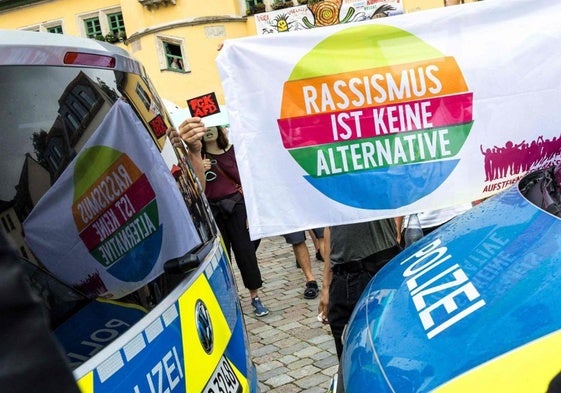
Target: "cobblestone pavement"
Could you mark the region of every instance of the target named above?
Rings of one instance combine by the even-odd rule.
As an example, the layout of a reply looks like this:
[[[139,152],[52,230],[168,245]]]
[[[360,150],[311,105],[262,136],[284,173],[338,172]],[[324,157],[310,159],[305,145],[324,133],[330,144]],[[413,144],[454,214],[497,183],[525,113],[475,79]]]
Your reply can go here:
[[[254,316],[248,291],[244,287],[238,270],[234,262],[234,272],[238,285],[252,352],[253,360],[257,368],[260,389],[262,393],[268,392],[287,393],[305,392],[314,393],[327,391],[331,377],[336,373],[338,364],[333,340],[329,327],[321,324],[317,319],[317,309],[319,298],[311,300],[304,299],[305,277],[301,269],[296,267],[292,246],[286,243],[282,236],[262,239],[257,255],[264,283],[260,291],[260,298],[270,311],[269,315],[259,318]],[[308,237],[307,241],[314,275],[321,288],[323,262],[316,260],[312,241]]]

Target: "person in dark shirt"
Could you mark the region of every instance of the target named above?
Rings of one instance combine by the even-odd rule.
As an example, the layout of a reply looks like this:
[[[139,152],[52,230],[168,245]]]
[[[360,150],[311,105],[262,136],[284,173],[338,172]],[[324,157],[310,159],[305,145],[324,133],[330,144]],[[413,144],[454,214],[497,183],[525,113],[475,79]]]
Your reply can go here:
[[[394,219],[383,219],[369,222],[333,226],[325,229],[324,233],[325,251],[324,256],[323,285],[318,310],[324,324],[329,324],[335,343],[338,358],[340,359],[343,350],[342,335],[344,327],[348,322],[355,306],[365,288],[376,273],[390,260],[401,251],[397,241],[397,233]]]
[[[180,125],[178,130],[169,130],[168,135],[175,146],[174,138],[177,134],[188,145],[190,152],[198,149],[198,138],[202,138],[200,153],[204,175],[198,172],[198,176],[210,205],[214,217],[229,255],[232,250],[244,284],[249,291],[255,315],[259,317],[266,316],[270,312],[260,299],[258,290],[262,287],[263,282],[257,259],[256,251],[260,241],[254,241],[250,238],[244,197],[234,147],[228,140],[224,127],[220,126],[205,127],[201,118],[195,117],[186,120]]]

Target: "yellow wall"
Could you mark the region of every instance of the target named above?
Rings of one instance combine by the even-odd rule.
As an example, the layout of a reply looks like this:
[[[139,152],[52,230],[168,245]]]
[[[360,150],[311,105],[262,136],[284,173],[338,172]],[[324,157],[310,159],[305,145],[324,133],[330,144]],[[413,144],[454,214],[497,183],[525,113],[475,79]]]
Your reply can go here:
[[[445,0],[402,0],[404,13],[408,13],[435,8],[443,7]],[[459,3],[461,0],[447,0],[449,4],[454,3]],[[465,3],[477,2],[479,0],[464,0],[464,4]]]
[[[160,33],[168,37],[185,39],[185,44],[184,48],[191,72],[187,73],[180,73],[169,71],[161,71],[158,59],[155,55],[156,39],[153,33],[137,38],[132,37],[128,50],[145,65],[148,74],[162,95],[180,106],[185,106],[187,99],[211,92],[216,92],[219,102],[224,103],[223,95],[219,76],[215,61],[219,44],[226,39],[248,36],[246,21],[210,22],[204,24],[186,27],[169,28]],[[215,37],[206,35],[205,29],[214,27],[223,28],[225,32],[223,36]]]
[[[403,0],[403,9],[404,13],[409,13],[434,8],[443,7],[443,0]]]
[[[189,20],[195,18],[202,18],[210,16],[233,15],[240,15],[239,6],[236,0],[213,0],[209,1],[183,0],[177,0],[175,5],[161,6],[156,9],[148,9],[140,5],[137,0],[120,0],[127,28],[130,26],[131,32],[139,31],[152,26],[157,26]]]
[[[63,0],[64,1],[55,0],[42,2],[35,5],[20,7],[13,10],[0,12],[0,29],[22,29],[32,25],[53,20],[63,20],[63,29],[65,33],[70,35],[79,36],[77,19],[76,15],[120,5],[120,0],[97,0],[94,2],[81,1]]]
[[[215,61],[218,45],[224,40],[256,34],[254,16],[245,17],[243,6],[245,0],[177,0],[175,5],[162,6],[156,9],[148,9],[136,0],[99,0],[93,1],[77,0],[48,0],[35,5],[20,7],[14,10],[0,12],[0,29],[23,29],[38,23],[54,20],[62,19],[65,34],[81,36],[77,15],[112,7],[121,7],[129,41],[124,44],[116,44],[125,48],[144,64],[148,74],[161,95],[182,107],[186,106],[187,99],[211,92],[215,92],[220,103],[225,103],[219,76]],[[157,34],[183,40],[185,54],[190,66],[191,73],[181,73],[160,69],[157,47]],[[444,6],[444,0],[403,0],[403,9],[406,13]],[[208,34],[208,30],[225,32],[218,36]],[[477,0],[465,0],[465,2],[473,2]]]

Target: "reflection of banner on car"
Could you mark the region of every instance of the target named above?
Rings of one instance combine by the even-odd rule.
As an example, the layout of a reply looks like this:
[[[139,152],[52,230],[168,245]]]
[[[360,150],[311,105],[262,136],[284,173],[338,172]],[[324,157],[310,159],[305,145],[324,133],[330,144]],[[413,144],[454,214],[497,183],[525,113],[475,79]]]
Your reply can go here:
[[[459,204],[487,197],[513,184],[527,171],[559,160],[561,119],[556,103],[561,102],[561,89],[555,88],[561,78],[561,60],[547,55],[556,50],[555,43],[561,36],[561,3],[517,0],[473,3],[357,23],[344,24],[263,37],[249,37],[226,41],[217,59],[229,109],[231,138],[236,147],[252,237],[260,238],[309,228],[397,216]]]
[[[50,271],[63,281],[89,294],[118,298],[143,286],[163,272],[163,265],[167,260],[181,256],[201,243],[176,185],[153,141],[128,104],[118,101],[108,113],[99,127],[56,182],[35,207],[24,223],[26,239],[30,247]]]

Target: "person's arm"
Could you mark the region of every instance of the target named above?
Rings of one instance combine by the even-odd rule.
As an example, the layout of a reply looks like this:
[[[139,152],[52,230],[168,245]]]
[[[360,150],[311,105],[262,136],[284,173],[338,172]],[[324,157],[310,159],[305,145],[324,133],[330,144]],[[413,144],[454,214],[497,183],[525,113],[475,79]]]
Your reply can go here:
[[[323,248],[324,254],[322,255],[324,260],[323,273],[322,287],[320,299],[318,307],[318,311],[323,317],[323,323],[326,324],[328,323],[327,314],[328,316],[329,296],[329,288],[331,283],[332,277],[331,263],[330,256],[331,247],[330,238],[330,231],[329,227],[324,228]]]
[[[202,146],[202,140],[206,132],[206,128],[200,117],[194,117],[185,120],[179,127],[179,135],[187,145],[188,149],[188,156],[195,172],[204,190],[206,184],[205,173],[203,162],[203,158],[201,154]]]
[[[177,148],[184,148],[183,141],[187,146],[187,155],[198,179],[204,189],[206,183],[205,176],[205,172],[203,158],[201,154],[202,144],[202,140],[206,131],[206,127],[199,117],[187,118],[179,127],[179,131],[172,128],[167,130],[168,137],[173,146]]]

